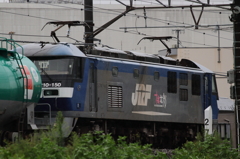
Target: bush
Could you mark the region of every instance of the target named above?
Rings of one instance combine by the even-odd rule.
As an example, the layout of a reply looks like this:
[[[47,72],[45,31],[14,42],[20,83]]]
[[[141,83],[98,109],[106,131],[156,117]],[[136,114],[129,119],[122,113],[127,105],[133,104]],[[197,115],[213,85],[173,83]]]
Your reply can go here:
[[[167,159],[166,154],[159,152],[155,152],[151,149],[150,145],[146,145],[142,146],[140,144],[136,143],[127,144],[125,141],[126,137],[119,137],[116,143],[110,134],[105,135],[101,132],[97,132],[85,134],[80,137],[74,133],[71,137],[68,145],[64,145],[64,139],[62,136],[62,131],[61,127],[63,119],[61,113],[58,113],[57,121],[56,122],[56,126],[50,130],[46,132],[36,133],[32,136],[30,136],[26,139],[19,139],[19,141],[15,143],[9,143],[4,147],[0,147],[0,158],[3,159],[53,159],[115,159],[132,159],[130,158],[139,159],[149,159],[147,158],[155,159],[153,158],[159,159],[163,158]]]
[[[226,140],[222,140],[217,133],[213,135],[208,135],[206,134],[204,138],[199,135],[197,136],[197,140],[193,142],[191,141],[188,142],[184,144],[182,148],[179,148],[173,151],[173,159],[221,159],[236,159],[240,158],[239,154],[237,150],[238,149],[233,149],[232,150],[230,141]]]
[[[58,113],[56,124],[51,130],[39,133],[36,133],[32,136],[30,136],[26,139],[19,139],[19,141],[13,144],[9,143],[4,147],[0,147],[0,158],[3,159],[63,159],[131,159],[169,159],[167,158],[177,159],[236,159],[240,158],[238,151],[236,149],[232,149],[230,142],[226,140],[222,140],[218,135],[205,135],[204,139],[199,134],[196,141],[190,141],[184,144],[182,148],[179,148],[173,151],[172,155],[168,157],[166,153],[160,152],[151,148],[151,145],[141,145],[138,143],[133,143],[127,144],[126,137],[119,137],[117,141],[112,138],[110,134],[103,134],[103,132],[98,132],[88,133],[83,135],[79,137],[77,134],[73,133],[69,140],[68,144],[64,143],[64,139],[62,136],[62,131],[61,126],[63,121],[63,117],[61,113]]]
[[[125,140],[127,138],[125,137],[119,137],[116,143],[110,135],[110,134],[105,135],[100,132],[96,132],[93,134],[90,133],[82,135],[80,138],[75,134],[73,135],[71,144],[72,146],[67,150],[70,150],[68,154],[69,158],[74,159],[79,159],[77,158],[86,159],[96,159],[94,158],[103,159],[132,159],[130,158],[140,159],[157,158],[155,159],[167,158],[166,154],[159,152],[158,151],[155,155],[150,145],[146,145],[142,146],[140,144],[136,143],[127,144]]]

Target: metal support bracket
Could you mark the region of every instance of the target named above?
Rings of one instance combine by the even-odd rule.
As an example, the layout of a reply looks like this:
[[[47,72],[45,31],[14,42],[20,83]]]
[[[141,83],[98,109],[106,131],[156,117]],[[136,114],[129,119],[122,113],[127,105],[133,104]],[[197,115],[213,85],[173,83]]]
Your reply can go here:
[[[204,5],[202,5],[202,9],[198,19],[198,21],[196,21],[192,8],[192,6],[190,6],[190,10],[195,24],[195,29],[198,29],[198,25],[200,21],[204,8]]]

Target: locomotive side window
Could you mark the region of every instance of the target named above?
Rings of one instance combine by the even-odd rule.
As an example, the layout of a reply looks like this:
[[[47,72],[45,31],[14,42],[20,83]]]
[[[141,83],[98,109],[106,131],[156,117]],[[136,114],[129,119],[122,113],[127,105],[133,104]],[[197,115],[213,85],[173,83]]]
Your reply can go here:
[[[81,78],[82,80],[83,72],[82,74],[83,70],[83,60],[80,58],[76,58],[74,62],[75,68],[74,72],[73,70],[74,73],[73,74],[75,78]]]
[[[212,94],[216,95],[218,100],[219,100],[218,92],[217,87],[216,78],[214,74],[212,77]]]
[[[180,73],[180,85],[184,85],[187,86],[188,84],[188,74],[184,73]]]
[[[134,78],[138,78],[139,76],[139,70],[138,69],[134,69],[133,74]]]
[[[112,70],[112,74],[115,78],[118,74],[118,67],[113,67]]]
[[[194,75],[193,73],[192,78],[192,95],[200,95],[201,93],[201,80],[200,75]]]
[[[158,81],[159,79],[159,72],[154,72],[154,80]]]
[[[171,72],[170,70],[167,74],[168,78],[167,76],[167,84],[168,92],[171,93],[176,93],[177,91],[177,79],[176,72]]]
[[[217,89],[215,79],[213,75],[212,77],[212,93],[216,93],[215,94],[217,93]]]
[[[180,89],[180,93],[179,91],[180,94],[179,95],[180,101],[188,101],[188,90],[186,89]]]

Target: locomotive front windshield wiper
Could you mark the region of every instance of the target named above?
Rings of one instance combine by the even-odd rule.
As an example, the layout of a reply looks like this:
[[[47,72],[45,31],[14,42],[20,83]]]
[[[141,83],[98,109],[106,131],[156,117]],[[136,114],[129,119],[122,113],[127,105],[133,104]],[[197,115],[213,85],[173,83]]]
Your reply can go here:
[[[42,71],[47,77],[52,83],[53,81],[51,77],[50,77],[44,69],[45,68],[41,68]]]

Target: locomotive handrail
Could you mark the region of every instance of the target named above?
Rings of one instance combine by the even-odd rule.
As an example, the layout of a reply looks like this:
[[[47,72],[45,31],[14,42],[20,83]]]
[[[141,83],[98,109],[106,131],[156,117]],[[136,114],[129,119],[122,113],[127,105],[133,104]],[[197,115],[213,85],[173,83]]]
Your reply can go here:
[[[1,46],[0,47],[3,47],[3,42],[6,41],[6,45],[5,48],[7,49],[8,48],[7,41],[8,39],[4,37],[0,37],[0,39],[4,39],[2,40],[1,41]]]
[[[22,46],[17,43],[12,39],[8,39],[4,37],[0,37],[1,45],[0,47],[3,47],[3,42],[6,42],[6,46],[5,47],[8,51],[8,44],[14,47],[13,51],[19,54],[16,50],[16,46],[20,47],[22,52],[21,54],[24,55],[24,50]],[[21,59],[24,57],[22,56],[23,57],[18,56],[20,60]]]

